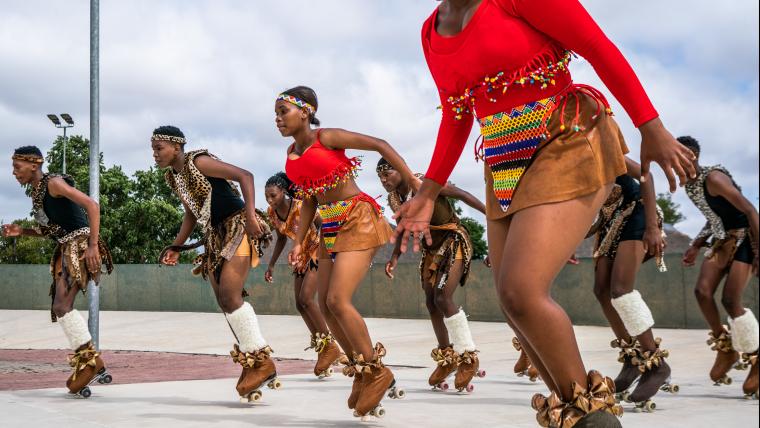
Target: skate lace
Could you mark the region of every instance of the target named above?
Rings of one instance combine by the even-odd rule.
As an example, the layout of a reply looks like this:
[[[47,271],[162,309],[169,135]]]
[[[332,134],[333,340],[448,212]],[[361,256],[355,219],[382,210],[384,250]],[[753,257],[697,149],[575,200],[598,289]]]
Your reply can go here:
[[[71,380],[75,380],[78,373],[88,366],[92,367],[96,367],[96,359],[101,355],[93,347],[89,347],[68,355],[68,364],[74,369]]]
[[[239,364],[245,368],[252,368],[269,358],[269,355],[273,352],[271,348],[267,346],[251,353],[247,352],[242,352],[237,344],[235,344],[233,349],[230,354],[234,362]]]
[[[304,348],[304,351],[306,351],[310,349],[315,349],[317,344],[316,341],[316,337],[313,335],[312,335],[310,340],[310,344],[308,347]]]
[[[317,333],[315,339],[314,348],[317,353],[322,353],[328,344],[332,342],[334,337],[330,334]]]
[[[522,347],[520,342],[518,338],[513,336],[512,341],[513,346],[518,352],[522,351]]]
[[[716,337],[712,331],[709,334],[709,338],[707,341],[707,345],[710,345],[711,350],[715,351],[724,352],[732,352],[733,350],[731,335],[727,331],[723,331],[720,335]]]
[[[669,355],[669,351],[657,348],[653,351],[646,351],[640,353],[631,360],[632,364],[638,368],[641,373],[651,370],[656,367],[659,367]]]
[[[360,354],[354,352],[353,359],[355,363],[354,366],[356,370],[356,373],[371,373],[373,368],[378,369],[383,368],[382,357],[386,356],[386,350],[382,344],[379,341],[375,346],[374,350],[375,356],[373,360],[369,361],[365,361],[364,356]]]
[[[612,348],[620,348],[618,362],[624,363],[626,357],[632,358],[636,356],[636,348],[640,347],[639,341],[635,339],[630,339],[630,342],[623,339],[614,339],[610,344]]]
[[[457,356],[457,365],[466,364],[473,364],[473,361],[477,359],[477,353],[480,351],[475,350],[473,351],[464,351],[461,355]]]
[[[456,361],[452,347],[448,347],[443,349],[438,348],[434,348],[431,352],[431,358],[435,361],[437,365],[442,367],[456,363]]]

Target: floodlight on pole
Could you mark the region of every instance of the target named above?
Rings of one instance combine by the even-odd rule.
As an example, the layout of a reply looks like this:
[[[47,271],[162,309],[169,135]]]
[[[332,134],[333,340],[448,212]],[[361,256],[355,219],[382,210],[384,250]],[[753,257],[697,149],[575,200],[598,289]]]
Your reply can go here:
[[[66,130],[69,128],[74,126],[74,121],[70,114],[66,113],[63,113],[60,115],[66,123],[62,123],[58,116],[54,114],[48,114],[47,116],[51,122],[55,125],[56,128],[63,128],[63,153],[62,170],[63,174],[66,174],[66,147],[67,143]]]

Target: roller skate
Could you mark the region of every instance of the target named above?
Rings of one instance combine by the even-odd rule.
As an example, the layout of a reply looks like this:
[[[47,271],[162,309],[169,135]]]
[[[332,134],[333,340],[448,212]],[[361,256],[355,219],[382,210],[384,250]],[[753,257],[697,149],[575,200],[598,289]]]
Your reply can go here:
[[[341,361],[344,365],[342,371],[345,376],[352,377],[354,378],[351,392],[347,400],[348,409],[354,409],[360,393],[361,392],[362,376],[361,372],[357,368],[356,360],[357,356],[355,352],[351,360],[346,357]]]
[[[260,388],[264,385],[271,389],[280,389],[281,383],[277,376],[276,368],[274,363],[270,357],[272,350],[268,346],[251,353],[246,352],[242,352],[236,344],[230,353],[234,361],[240,364],[243,368],[236,387],[241,403],[254,403],[261,399],[263,394]]]
[[[437,366],[429,378],[429,385],[433,387],[433,390],[439,390],[444,391],[448,390],[449,386],[445,381],[457,368],[456,359],[457,361],[456,355],[452,347],[450,346],[442,349],[437,347],[432,350],[431,355]]]
[[[474,390],[474,386],[471,382],[474,376],[481,377],[485,377],[485,370],[479,370],[479,361],[477,355],[477,351],[465,351],[457,357],[457,371],[455,377],[455,388],[460,392],[465,391],[469,393]]]
[[[538,371],[532,364],[528,356],[523,349],[518,337],[513,337],[512,342],[515,349],[520,352],[520,355],[514,366],[514,372],[518,377],[527,376],[534,383],[540,376]]]
[[[108,384],[112,382],[112,377],[107,371],[98,351],[96,351],[91,341],[81,347],[73,354],[69,355],[68,360],[69,364],[72,368],[73,372],[67,380],[66,385],[70,393],[83,398],[88,398],[92,395],[89,386],[96,382],[102,384]]]
[[[743,385],[744,398],[749,399],[758,399],[759,378],[758,363],[758,354],[756,352],[752,354],[743,354],[742,357],[744,363],[749,366],[749,373]]]
[[[405,394],[404,390],[396,387],[396,383],[392,371],[382,363],[382,358],[387,352],[381,343],[377,343],[375,347],[375,356],[373,360],[369,362],[365,362],[362,356],[358,356],[356,362],[357,368],[357,372],[361,373],[361,389],[354,410],[354,415],[361,418],[362,421],[367,421],[371,415],[381,419],[385,414],[385,410],[380,403],[384,395],[395,399],[404,398]]]
[[[642,374],[634,391],[628,397],[627,401],[635,403],[634,412],[653,412],[656,408],[656,404],[651,398],[659,391],[665,391],[674,394],[679,391],[679,386],[670,382],[671,369],[665,361],[669,354],[667,350],[662,350],[659,347],[653,351],[640,351],[638,356],[632,358],[632,362]]]
[[[637,356],[639,344],[638,340],[632,339],[627,340],[621,339],[616,339],[611,342],[611,347],[620,349],[618,360],[623,366],[620,372],[615,379],[615,396],[618,401],[628,401],[629,389],[641,375],[640,370],[632,363],[632,359]]]
[[[614,398],[614,382],[608,377],[604,377],[599,373],[593,370],[588,374],[586,389],[580,385],[573,383],[573,397],[569,402],[564,402],[553,392],[548,398],[540,394],[534,395],[531,404],[532,408],[537,411],[536,419],[539,425],[543,427],[581,428],[585,427],[606,428],[617,428],[621,427],[618,417],[622,415],[623,410]]]
[[[739,353],[733,349],[730,333],[726,330],[724,325],[724,331],[716,337],[713,332],[709,332],[709,338],[706,343],[711,346],[711,349],[717,352],[715,361],[709,375],[715,386],[719,386],[723,384],[728,385],[732,384],[732,378],[728,376],[728,372],[733,368],[742,369],[741,365],[734,367],[740,359]]]
[[[318,358],[314,368],[314,373],[319,379],[323,379],[332,375],[333,371],[331,367],[342,355],[340,349],[331,334],[316,333],[314,348],[318,355]]]

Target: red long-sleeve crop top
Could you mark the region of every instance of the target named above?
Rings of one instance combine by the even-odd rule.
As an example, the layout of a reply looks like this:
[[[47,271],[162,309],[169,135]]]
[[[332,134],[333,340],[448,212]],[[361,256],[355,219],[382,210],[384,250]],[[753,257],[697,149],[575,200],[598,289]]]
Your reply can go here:
[[[426,60],[439,92],[443,114],[433,157],[425,176],[443,185],[448,179],[465,146],[473,124],[473,114],[482,117],[509,110],[516,106],[555,95],[573,83],[567,67],[572,51],[588,60],[607,87],[622,105],[637,127],[659,116],[628,62],[577,0],[483,0],[470,21],[460,33],[451,37],[439,35],[435,28],[438,10],[434,11],[422,26],[422,44]]]

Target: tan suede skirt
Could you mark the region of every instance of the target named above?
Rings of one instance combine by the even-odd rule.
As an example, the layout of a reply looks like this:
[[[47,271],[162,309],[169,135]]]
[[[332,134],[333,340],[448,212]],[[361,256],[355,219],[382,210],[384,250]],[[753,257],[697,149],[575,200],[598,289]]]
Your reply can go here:
[[[387,244],[392,233],[392,229],[378,208],[371,203],[364,200],[355,200],[348,209],[344,216],[338,219],[330,217],[328,212],[331,208],[326,205],[319,205],[319,212],[323,219],[321,233],[319,259],[329,259],[333,255],[341,252],[366,250]],[[334,206],[339,203],[328,204]]]
[[[547,130],[550,137],[541,142],[530,163],[516,186],[512,200],[507,211],[503,211],[493,189],[493,174],[486,163],[484,169],[486,185],[486,216],[490,221],[505,218],[523,209],[539,205],[570,200],[593,193],[605,185],[614,182],[616,177],[626,172],[624,154],[628,152],[623,136],[616,122],[611,116],[604,113],[604,109],[599,113],[597,100],[586,94],[578,93],[580,131],[574,130],[572,126],[567,126],[565,130],[560,130],[560,119],[561,109],[555,110],[548,120]],[[568,106],[564,113],[566,125],[572,123],[576,113],[575,102],[575,95],[570,95]]]

